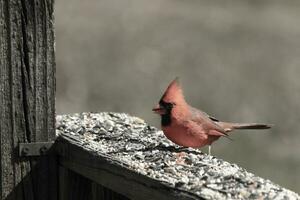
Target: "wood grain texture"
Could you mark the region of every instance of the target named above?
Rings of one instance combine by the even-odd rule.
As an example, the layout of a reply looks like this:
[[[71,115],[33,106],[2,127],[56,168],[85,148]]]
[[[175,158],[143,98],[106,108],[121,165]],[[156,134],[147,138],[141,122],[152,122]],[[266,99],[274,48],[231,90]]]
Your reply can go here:
[[[0,199],[56,199],[57,194],[55,189],[52,185],[57,181],[48,178],[50,173],[57,173],[52,168],[54,158],[49,159],[45,157],[39,159],[31,158],[26,159],[18,157],[18,143],[23,142],[49,141],[54,139],[55,135],[54,129],[55,97],[55,66],[54,53],[53,0],[0,0],[0,108],[0,146],[1,159],[0,166],[0,180],[1,184],[0,195]]]

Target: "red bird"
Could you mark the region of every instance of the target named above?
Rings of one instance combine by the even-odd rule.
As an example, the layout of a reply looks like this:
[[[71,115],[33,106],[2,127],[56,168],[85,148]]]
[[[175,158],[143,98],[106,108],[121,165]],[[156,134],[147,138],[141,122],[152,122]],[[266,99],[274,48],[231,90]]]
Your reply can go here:
[[[228,137],[228,133],[236,129],[268,129],[272,127],[266,124],[250,123],[236,123],[222,122],[213,117],[210,116],[204,112],[190,106],[185,100],[181,87],[179,83],[178,78],[177,78],[170,83],[170,84],[160,100],[158,105],[152,109],[155,113],[161,115],[161,123],[162,129],[166,137],[178,145],[186,147],[199,148],[204,146],[209,145],[209,155],[211,152],[211,144],[222,136],[224,137]]]

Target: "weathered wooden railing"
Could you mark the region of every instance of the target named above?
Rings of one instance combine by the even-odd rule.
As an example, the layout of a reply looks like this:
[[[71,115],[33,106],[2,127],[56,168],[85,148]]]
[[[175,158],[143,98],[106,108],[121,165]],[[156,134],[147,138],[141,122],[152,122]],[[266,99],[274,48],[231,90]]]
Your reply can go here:
[[[57,146],[59,157],[60,177],[60,199],[162,199],[282,199],[299,199],[300,197],[295,193],[285,189],[269,181],[256,176],[235,165],[205,154],[197,150],[181,148],[170,143],[163,135],[161,131],[149,126],[140,119],[123,114],[111,113],[82,113],[84,114],[64,115],[57,116]]]

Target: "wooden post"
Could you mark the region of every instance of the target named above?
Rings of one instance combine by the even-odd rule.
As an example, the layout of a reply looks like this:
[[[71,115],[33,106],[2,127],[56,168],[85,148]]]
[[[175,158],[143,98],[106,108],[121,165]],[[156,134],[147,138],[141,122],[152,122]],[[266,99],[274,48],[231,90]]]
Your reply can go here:
[[[54,140],[55,134],[55,68],[54,45],[54,31],[53,0],[0,0],[0,147],[0,152],[1,156],[0,165],[0,199],[45,199],[57,199],[56,180],[56,165],[53,158],[48,156],[20,158],[18,154],[18,144]]]

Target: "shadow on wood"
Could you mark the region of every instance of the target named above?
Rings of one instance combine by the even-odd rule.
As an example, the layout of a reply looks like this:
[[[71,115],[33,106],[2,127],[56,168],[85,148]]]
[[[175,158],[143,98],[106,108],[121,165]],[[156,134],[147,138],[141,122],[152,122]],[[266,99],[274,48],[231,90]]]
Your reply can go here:
[[[129,200],[129,199],[122,195],[117,193],[94,182],[89,179],[82,176],[76,173],[61,166],[59,168],[59,178],[60,192],[59,199],[64,200],[97,200],[101,199],[106,200]]]

